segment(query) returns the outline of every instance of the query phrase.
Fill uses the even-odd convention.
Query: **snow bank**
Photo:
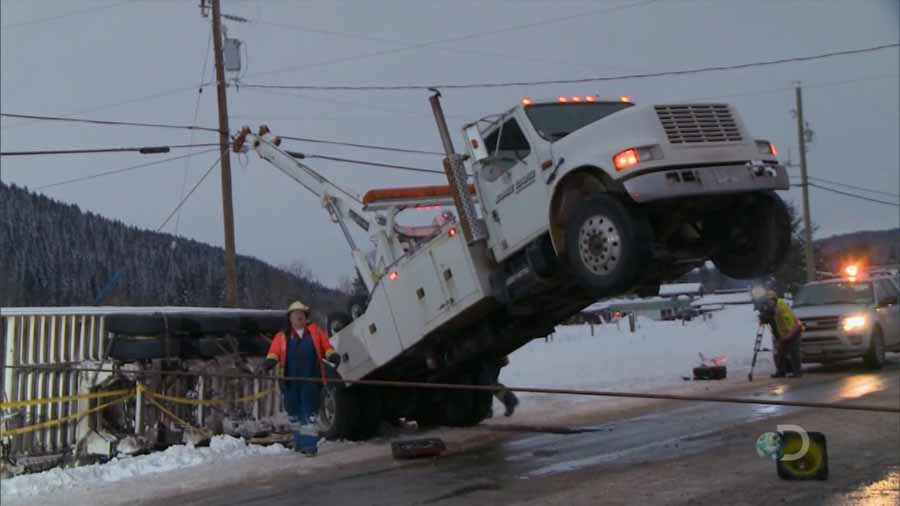
[[[87,488],[105,483],[118,482],[137,477],[254,455],[273,455],[289,451],[280,445],[265,446],[247,445],[244,440],[225,435],[212,437],[209,447],[196,447],[181,445],[172,446],[161,452],[134,457],[115,458],[104,464],[92,465],[69,469],[56,468],[38,474],[18,476],[0,481],[0,493],[4,505],[23,504],[25,500],[33,496],[58,493],[75,488]]]
[[[593,325],[593,336],[589,325],[559,326],[551,337],[534,341],[510,355],[510,364],[501,371],[501,382],[509,386],[637,391],[651,391],[655,388],[683,383],[683,377],[692,377],[692,368],[700,364],[699,352],[709,358],[726,355],[729,377],[749,371],[758,319],[751,306],[733,306],[711,314],[709,320],[695,319],[684,324],[680,321],[657,321],[638,317],[636,333],[630,333],[627,320],[611,324]],[[767,361],[770,354],[760,353],[759,363]],[[587,400],[591,397],[568,397],[573,400]],[[541,394],[525,395],[533,398]]]

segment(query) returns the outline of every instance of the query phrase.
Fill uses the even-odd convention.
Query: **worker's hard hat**
[[[310,308],[306,305],[300,301],[296,301],[291,303],[287,311],[288,314],[295,311],[303,311],[309,315]]]

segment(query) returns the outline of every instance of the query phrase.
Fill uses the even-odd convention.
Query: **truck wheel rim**
[[[596,215],[587,219],[579,229],[578,245],[581,260],[584,266],[593,274],[602,276],[609,275],[620,261],[621,255],[621,240],[619,232],[616,226],[608,217],[601,215]]]
[[[319,417],[321,428],[327,431],[333,424],[336,408],[335,405],[335,394],[329,390],[331,389],[323,389],[323,395],[321,403],[321,416]]]

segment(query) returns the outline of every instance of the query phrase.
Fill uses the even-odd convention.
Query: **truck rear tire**
[[[110,344],[109,356],[117,361],[130,362],[144,360],[152,360],[179,357],[181,352],[180,339],[168,339],[160,337],[146,337],[114,336]]]
[[[380,427],[382,419],[382,399],[379,391],[370,387],[358,386],[353,388],[352,394],[357,405],[357,415],[350,428],[347,438],[351,440],[358,441],[367,440],[375,436]]]
[[[589,200],[572,214],[566,226],[566,258],[578,284],[595,296],[609,295],[624,292],[636,282],[639,271],[650,258],[652,235],[649,223],[645,217],[628,209],[615,197],[603,194]]]
[[[791,225],[790,216],[784,203],[778,196],[771,192],[758,193],[756,202],[743,209],[738,209],[728,215],[718,214],[708,219],[704,225],[706,236],[719,245],[710,257],[718,269],[727,276],[736,279],[749,279],[774,273],[781,265],[789,249],[791,240]]]
[[[344,327],[352,321],[350,317],[346,313],[340,312],[332,312],[327,315],[327,332],[329,337],[331,337],[339,332]]]
[[[368,298],[364,296],[352,296],[348,304],[347,314],[351,320],[355,320],[364,314],[367,308]]]

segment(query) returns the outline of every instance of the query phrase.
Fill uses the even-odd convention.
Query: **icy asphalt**
[[[508,425],[503,433],[485,427],[485,438],[435,459],[399,463],[386,456],[354,465],[323,468],[313,473],[297,474],[288,468],[269,477],[170,496],[161,501],[147,496],[139,505],[277,505],[537,504],[699,504],[834,504],[900,504],[900,415],[733,404],[656,402],[624,415],[583,417],[543,428],[545,432],[527,433],[541,424]],[[900,356],[894,354],[891,363],[878,373],[867,372],[857,363],[814,369],[800,380],[763,380],[736,388],[730,395],[827,402],[852,402],[897,407],[900,402]],[[774,463],[758,458],[753,444],[760,433],[774,430],[778,423],[795,423],[827,434],[832,477],[826,482],[783,482],[776,477]]]

